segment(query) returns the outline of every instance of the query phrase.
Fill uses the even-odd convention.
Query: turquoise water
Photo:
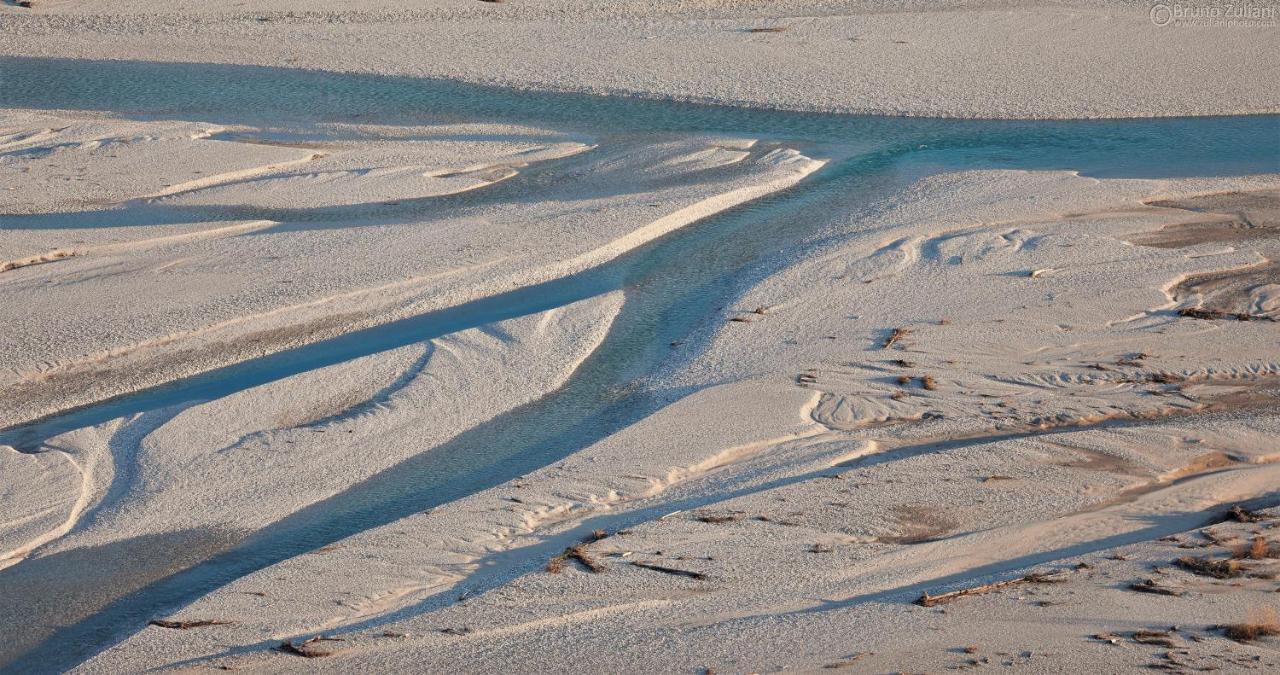
[[[290,557],[505,481],[553,462],[649,414],[682,391],[652,392],[634,384],[661,369],[674,357],[691,358],[705,345],[709,320],[742,289],[813,245],[831,223],[853,221],[879,197],[933,172],[970,168],[1070,169],[1097,176],[1229,175],[1280,171],[1280,116],[1121,121],[1027,122],[879,118],[742,109],[661,101],[525,92],[431,80],[339,74],[256,67],[0,58],[0,107],[105,111],[137,118],[165,116],[233,123],[344,121],[419,123],[463,121],[510,122],[607,137],[643,138],[653,134],[708,132],[754,135],[812,145],[815,151],[834,145],[874,148],[826,166],[800,185],[698,223],[606,264],[569,277],[357,332],[199,375],[5,431],[2,440],[27,449],[60,432],[128,415],[207,400],[303,372],[487,323],[537,312],[612,290],[624,289],[627,301],[607,339],[563,388],[264,529],[202,563],[116,599],[4,668],[14,672],[59,671],[124,638],[152,619],[246,574]],[[0,571],[0,593],[21,592],[12,583],[12,570]],[[10,225],[51,226],[8,217]],[[19,566],[57,564],[36,558]]]

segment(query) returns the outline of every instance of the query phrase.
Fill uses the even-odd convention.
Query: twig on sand
[[[569,547],[549,561],[546,567],[546,572],[557,573],[563,571],[565,564],[570,560],[576,560],[593,573],[605,572],[607,568],[590,556],[587,550],[588,545],[606,538],[610,535],[608,531],[603,529],[596,529],[583,538],[582,542]]]
[[[638,561],[632,561],[632,565],[646,569],[672,575],[687,577],[698,580],[704,580],[707,578],[705,574],[697,572],[668,567],[660,565]]]
[[[915,601],[915,604],[925,607],[930,607],[953,601],[962,597],[979,595],[1003,588],[1024,583],[1056,583],[1066,581],[1067,572],[1063,570],[1054,572],[1040,573],[1034,572],[1015,579],[997,582],[931,596],[928,592],[923,593],[921,597]]]
[[[881,349],[888,349],[902,339],[911,334],[911,330],[908,328],[894,328],[883,344]]]
[[[148,622],[148,624],[164,628],[183,630],[211,626],[230,625],[235,622],[224,620],[192,620],[186,621],[158,619],[154,619]]]
[[[555,574],[562,572],[568,560],[575,560],[581,564],[593,573],[603,573],[607,568],[590,556],[585,543],[581,543],[569,547],[549,561],[545,568],[547,572]]]
[[[337,652],[320,648],[316,643],[323,642],[340,642],[345,640],[340,638],[336,638],[321,636],[316,636],[298,643],[291,641],[285,641],[277,648],[283,652],[307,658],[318,658],[330,656]]]
[[[788,29],[784,26],[775,26],[773,27],[760,27],[750,28],[745,32],[754,33],[774,33],[783,32]]]
[[[714,524],[719,524],[739,521],[744,518],[744,514],[740,512],[733,512],[724,514],[712,513],[700,514],[695,516],[695,520],[705,523]]]
[[[868,655],[872,653],[868,652],[862,652],[851,655],[840,661],[826,664],[822,666],[825,669],[840,669],[853,667],[856,662]]]
[[[1185,591],[1158,584],[1154,579],[1146,579],[1141,581],[1135,582],[1129,585],[1128,589],[1138,592],[1176,597],[1180,597],[1185,594]]]

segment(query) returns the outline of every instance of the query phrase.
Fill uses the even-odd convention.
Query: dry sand
[[[924,176],[850,211],[779,215],[821,223],[816,236],[779,257],[653,359],[657,368],[602,394],[597,404],[649,397],[652,414],[547,442],[552,461],[472,489],[450,485],[469,463],[517,464],[501,429],[599,382],[622,326],[652,351],[647,324],[626,323],[638,293],[607,264],[700,221],[802,185],[831,161],[873,149],[707,133],[625,135],[464,120],[439,124],[265,118],[250,109],[239,119],[0,108],[0,428],[242,363],[245,384],[109,416],[36,440],[18,431],[0,438],[0,668],[80,620],[216,553],[295,532],[307,518],[406,487],[397,475],[466,495],[349,527],[324,546],[267,564],[157,618],[194,623],[133,631],[75,668],[82,673],[211,668],[260,671],[601,672],[925,671],[994,667],[1041,673],[1280,669],[1276,637],[1230,640],[1221,624],[1264,623],[1277,605],[1280,430],[1280,173],[1227,178],[1097,179],[1066,171],[975,170]],[[394,2],[150,3],[37,0],[33,9],[0,5],[0,61],[7,56],[260,65],[439,78],[538,89],[634,94],[794,109],[969,117],[1097,117],[1276,112],[1276,27],[1155,27],[1145,5],[1120,3],[1006,4],[787,2]],[[938,604],[913,601],[967,588],[978,591]],[[1217,560],[1218,579],[1183,557]],[[1232,520],[1226,509],[1242,503],[1259,517]]]
[[[1121,117],[1273,112],[1280,108],[1276,15],[1268,25],[1155,26],[1146,2],[1002,2],[785,0],[747,3],[724,0],[507,1],[437,0],[342,2],[335,0],[276,0],[270,3],[163,1],[142,5],[129,1],[37,0],[32,11],[0,5],[0,55],[252,64],[455,79],[509,86],[609,94],[635,94],[805,110],[976,117]],[[762,28],[783,28],[782,32],[750,32]]]

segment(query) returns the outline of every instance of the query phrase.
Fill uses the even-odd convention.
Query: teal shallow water
[[[711,132],[876,149],[833,163],[795,187],[697,223],[602,266],[575,275],[245,362],[7,430],[2,439],[28,449],[61,432],[125,416],[187,405],[322,367],[495,321],[537,312],[616,289],[624,289],[627,301],[603,345],[561,389],[253,534],[203,562],[119,597],[2,667],[8,672],[61,671],[126,637],[156,617],[244,575],[307,551],[503,482],[561,458],[646,415],[680,392],[648,392],[632,385],[672,359],[671,342],[685,342],[682,359],[697,353],[705,339],[707,322],[745,286],[783,265],[835,220],[854,219],[875,200],[929,173],[970,168],[1068,169],[1099,177],[1225,175],[1280,171],[1280,116],[1071,122],[1020,122],[877,118],[743,109],[661,101],[525,92],[439,81],[257,67],[0,58],[0,107],[95,110],[136,117],[168,116],[238,124],[288,119],[291,126],[326,120],[399,123],[510,122],[566,131],[642,138],[650,134]],[[0,573],[0,593],[21,592],[15,571],[24,566],[59,564],[37,557]],[[39,620],[32,617],[4,617],[1,621]]]

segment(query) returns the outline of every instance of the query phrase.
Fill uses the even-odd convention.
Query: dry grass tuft
[[[1208,576],[1220,579],[1232,578],[1241,575],[1241,564],[1235,560],[1215,560],[1208,558],[1181,557],[1174,562],[1177,566],[1199,575]]]
[[[1272,547],[1265,537],[1259,535],[1252,538],[1251,542],[1238,544],[1232,548],[1232,557],[1235,559],[1244,559],[1261,560],[1276,557],[1279,551]]]
[[[932,391],[937,389],[937,381],[930,375],[925,375],[920,378],[922,388]]]
[[[1176,646],[1175,642],[1171,639],[1171,635],[1170,631],[1138,630],[1132,634],[1133,641],[1142,644],[1172,648]]]
[[[1268,607],[1262,607],[1250,611],[1249,618],[1246,623],[1236,624],[1230,624],[1223,627],[1226,637],[1239,642],[1248,642],[1253,641],[1261,637],[1274,636],[1280,635],[1280,620],[1274,608]]]

